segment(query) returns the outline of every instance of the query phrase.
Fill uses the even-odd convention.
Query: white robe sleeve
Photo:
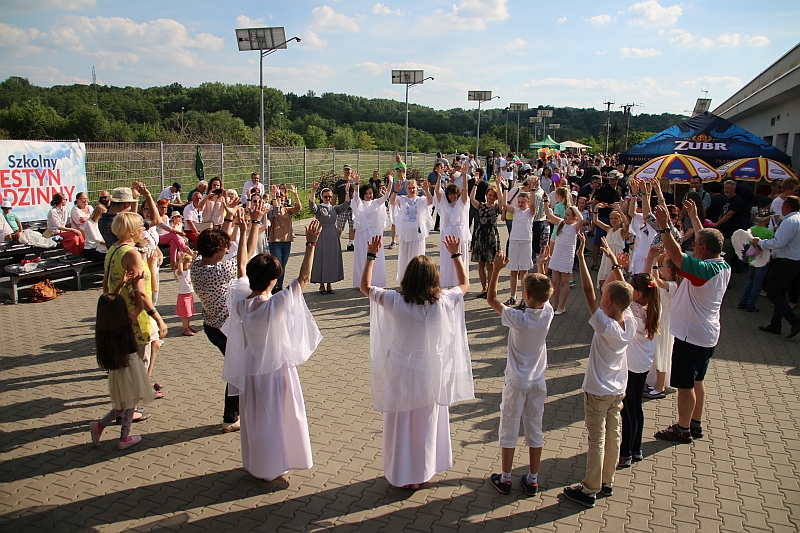
[[[248,298],[244,290],[248,278],[242,278],[229,288],[229,305],[230,315],[222,330],[228,337],[222,379],[228,383],[228,395],[233,396],[240,395],[244,390],[246,377],[272,373],[284,366],[294,367],[304,364],[323,338],[305,302],[299,283],[294,279],[286,289],[269,298]]]

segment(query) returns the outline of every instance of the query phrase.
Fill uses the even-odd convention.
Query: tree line
[[[48,87],[35,86],[23,77],[10,77],[0,84],[0,138],[29,139],[78,139],[86,141],[259,144],[259,86],[210,82],[195,87],[185,87],[179,84],[146,88],[85,85],[79,84]],[[332,93],[317,96],[312,90],[302,96],[265,87],[264,100],[265,142],[274,146],[305,146],[315,148],[403,150],[405,102]],[[412,103],[409,108],[409,151],[430,153],[438,151],[449,153],[474,151],[477,109],[455,108],[443,111]],[[498,108],[481,110],[481,155],[491,148],[503,151],[518,144],[524,153],[530,142],[541,139],[542,135],[527,118],[536,115],[538,107],[520,113],[520,127],[517,131],[517,113]],[[575,140],[602,150],[606,113],[595,109],[549,108],[555,112],[548,122],[561,124],[560,130],[548,130],[558,140]],[[629,146],[686,118],[680,115],[664,113],[660,115],[642,114],[630,117]],[[611,112],[610,148],[615,151],[623,149],[626,117],[620,112]]]

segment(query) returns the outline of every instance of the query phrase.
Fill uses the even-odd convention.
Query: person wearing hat
[[[17,231],[12,230],[12,228],[6,217],[10,214],[11,206],[10,202],[4,200],[1,205],[2,205],[3,216],[0,219],[0,242],[4,242],[10,240],[14,238],[15,233],[18,233],[18,229]]]
[[[740,297],[738,305],[738,309],[743,309],[749,312],[757,312],[759,309],[756,305],[762,285],[769,271],[768,257],[765,264],[759,266],[753,265],[759,254],[746,253],[746,257],[749,268],[749,279]],[[748,230],[752,239],[756,237],[762,240],[772,239],[774,235],[773,231],[767,227],[774,213],[769,209],[762,209],[757,213],[756,218],[757,224]]]
[[[10,228],[12,232],[17,232],[22,230],[22,224],[18,216],[14,213],[12,213],[12,206],[11,202],[7,200],[3,200],[0,204],[0,208],[2,209],[3,215],[4,218]]]
[[[172,212],[173,210],[177,210],[182,213],[183,208],[185,205],[180,198],[180,194],[182,187],[181,183],[176,181],[171,186],[164,189],[160,194],[158,200],[167,200],[169,204],[169,208],[168,212]]]
[[[345,204],[348,198],[352,198],[356,193],[356,187],[351,184],[351,177],[352,169],[350,165],[344,165],[343,170],[343,177],[334,184],[333,192],[337,197],[337,205]],[[338,213],[335,225],[340,237],[344,229],[346,223],[349,229],[348,236],[349,240],[347,248],[347,251],[354,251],[354,245],[353,240],[355,237],[355,230],[353,224],[353,217],[352,210],[348,205],[347,209]],[[349,188],[349,197],[347,194]]]
[[[114,243],[119,240],[112,230],[112,224],[117,214],[124,212],[136,212],[137,200],[140,182],[134,182],[132,187],[118,187],[114,189],[111,194],[111,202],[107,212],[102,215],[98,223],[98,227],[105,243]],[[137,191],[135,197],[133,190]]]

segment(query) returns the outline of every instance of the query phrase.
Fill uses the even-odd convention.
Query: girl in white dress
[[[609,215],[610,225],[606,224],[598,218],[595,219],[595,225],[607,232],[605,239],[615,256],[624,251],[625,240],[629,239],[628,225],[627,218],[617,204]],[[597,276],[597,288],[602,289],[603,284],[610,274],[612,263],[606,255],[603,256]],[[605,204],[598,204],[597,208],[609,207]]]
[[[385,204],[391,193],[393,183],[390,182],[389,186],[383,196],[376,199],[377,191],[371,185],[364,185],[359,188],[358,194],[354,196],[351,205],[353,213],[353,220],[356,233],[354,243],[353,278],[353,288],[359,288],[365,261],[368,242],[376,235],[382,235],[389,221]],[[384,252],[382,248],[378,253],[373,272],[373,285],[382,287],[386,286],[386,269]],[[357,172],[353,178],[357,186],[359,178]]]
[[[469,286],[468,275],[459,256],[460,241],[452,236],[445,237],[445,244],[458,276],[458,285],[451,289],[441,289],[436,264],[426,256],[413,257],[405,270],[400,292],[371,286],[372,269],[375,257],[381,246],[381,238],[376,235],[369,244],[366,266],[363,271],[360,289],[370,299],[370,359],[373,409],[383,412],[383,455],[385,476],[391,485],[408,489],[416,489],[436,474],[453,466],[448,407],[454,403],[474,398],[474,392],[464,313],[464,295]]]
[[[227,340],[222,379],[228,383],[228,395],[239,396],[242,459],[244,468],[257,478],[272,480],[294,469],[307,469],[312,467],[311,448],[304,401],[296,367],[304,363],[316,349],[322,337],[301,293],[310,279],[315,246],[322,228],[316,219],[306,229],[306,248],[299,276],[282,291],[272,295],[272,290],[282,270],[279,260],[267,253],[257,255],[247,262],[246,277],[242,277],[247,254],[240,251],[238,271],[240,279],[228,289],[228,307],[231,313],[222,328]],[[244,240],[239,246],[248,247]]]
[[[556,240],[549,263],[549,267],[553,275],[553,303],[556,308],[554,315],[564,314],[566,301],[569,294],[569,283],[572,272],[577,242],[577,234],[583,222],[583,218],[579,210],[574,205],[567,208],[563,219],[553,214],[548,204],[544,204],[547,215],[547,221],[556,226],[555,232]]]
[[[517,280],[522,278],[533,266],[532,254],[533,250],[533,231],[532,226],[534,215],[530,206],[529,194],[525,192],[518,192],[516,207],[509,204],[506,199],[508,184],[504,178],[498,176],[498,179],[503,186],[503,191],[500,195],[500,201],[503,212],[508,212],[513,215],[514,221],[509,235],[508,248],[508,262],[507,267],[510,271],[510,297],[504,304],[508,306],[516,305]]]
[[[665,255],[658,259],[660,266],[654,265],[652,269],[652,276],[659,287],[661,308],[659,331],[655,339],[655,351],[653,364],[647,379],[648,389],[643,396],[648,399],[660,399],[666,397],[666,386],[670,378],[674,336],[670,334],[670,316],[672,301],[683,278],[679,275],[679,270],[668,256]],[[657,256],[659,252],[657,248],[651,248],[650,253]]]
[[[461,243],[460,253],[465,269],[469,271],[468,247],[471,240],[471,234],[469,230],[469,200],[467,187],[461,188],[455,184],[449,184],[443,194],[441,185],[437,187],[435,193],[434,204],[441,219],[440,262],[440,282],[442,287],[452,287],[458,285],[457,273],[453,265],[453,261],[449,259],[444,240],[448,236],[453,236],[459,239]]]
[[[425,240],[429,234],[434,222],[431,216],[430,209],[433,203],[427,180],[422,180],[421,185],[424,196],[418,196],[418,186],[415,179],[405,180],[406,196],[398,195],[403,182],[399,180],[394,183],[390,199],[390,209],[394,209],[393,216],[400,248],[398,255],[397,276],[398,281],[403,279],[406,267],[412,258],[425,254]]]

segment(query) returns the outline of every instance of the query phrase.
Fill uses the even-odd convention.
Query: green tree
[[[61,136],[65,121],[52,107],[46,106],[37,101],[29,101],[19,105],[14,104],[10,108],[0,111],[0,127],[8,131],[10,138],[19,139],[51,139]]]
[[[329,138],[329,144],[336,149],[341,150],[357,149],[358,138],[353,129],[348,126],[341,126],[336,128]]]
[[[328,137],[323,129],[313,125],[309,125],[306,132],[303,136],[306,148],[322,148],[328,146]]]
[[[374,140],[368,133],[364,131],[356,132],[357,138],[357,145],[358,149],[363,150],[376,150],[377,146]]]
[[[265,132],[265,144],[273,146],[285,147],[292,146],[302,146],[304,143],[304,139],[301,135],[285,129],[277,129],[273,128]]]
[[[68,136],[80,139],[82,141],[106,141],[110,139],[111,135],[111,125],[100,110],[93,106],[89,105],[85,105],[72,113],[68,118],[67,128]]]

